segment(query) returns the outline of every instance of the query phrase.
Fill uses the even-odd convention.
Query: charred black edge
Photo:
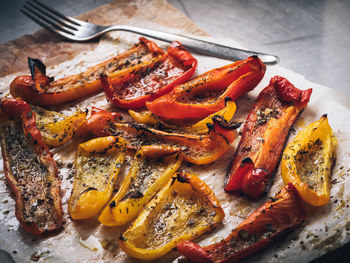
[[[120,235],[119,239],[124,242],[128,241],[127,240],[123,235]]]
[[[34,59],[30,57],[28,57],[28,64],[32,78],[35,79],[35,67],[37,67],[39,71],[45,75],[46,75],[46,66],[38,59]]]
[[[231,97],[227,96],[227,98],[226,96],[224,102],[225,100],[225,107],[226,107],[228,102],[231,101],[233,101]]]
[[[32,78],[34,81],[35,79],[35,68],[37,68],[42,74],[46,76],[46,67],[44,63],[43,63],[38,59],[34,59],[30,57],[28,57],[28,64]],[[53,79],[53,78],[49,78],[51,82]]]
[[[128,193],[119,201],[123,201],[127,199],[138,199],[143,197],[144,196],[141,192],[137,191],[132,191]]]
[[[242,166],[246,164],[254,164],[254,163],[250,157],[244,157],[242,161],[241,162],[241,166]]]
[[[223,116],[220,115],[216,115],[212,117],[212,119],[213,121],[218,123],[220,126],[221,127],[225,129],[238,129],[242,124],[242,122],[237,122],[233,121],[227,122]]]
[[[97,191],[98,189],[93,187],[89,187],[82,192],[81,192],[80,196],[81,195],[85,193],[90,191],[95,190]]]
[[[210,134],[211,130],[212,131],[216,133],[218,135],[222,137],[229,146],[229,142],[227,138],[223,135],[219,133],[215,130],[215,125],[210,123],[207,123],[207,126]]]
[[[184,173],[178,173],[176,179],[179,181],[177,182],[184,183],[189,183],[189,179],[187,175]]]
[[[172,180],[171,185],[173,185],[174,184],[176,180],[181,183],[189,183],[189,179],[185,173],[177,173],[175,177],[172,177]]]

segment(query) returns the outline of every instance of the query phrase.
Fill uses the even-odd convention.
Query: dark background
[[[294,1],[262,0],[168,0],[168,2],[176,7],[187,15],[198,25],[212,36],[218,38],[232,38],[249,49],[278,55],[281,59],[280,65],[303,75],[309,80],[329,87],[350,95],[350,61],[349,57],[350,45],[350,0],[320,0],[314,1],[298,0]],[[0,43],[14,39],[25,34],[29,34],[41,28],[18,11],[25,1],[21,0],[0,0]],[[67,15],[74,16],[109,2],[109,0],[40,0],[50,6]],[[314,262],[350,262],[350,244],[341,248],[322,257]],[[0,250],[0,262],[7,262]],[[300,87],[304,89],[309,87]]]

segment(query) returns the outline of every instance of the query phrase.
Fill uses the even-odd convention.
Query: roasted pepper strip
[[[252,213],[249,217],[236,227],[228,237],[217,243],[205,247],[201,247],[189,241],[177,244],[177,250],[193,262],[213,262],[217,263],[230,262],[236,262],[256,252],[269,244],[274,239],[287,230],[297,226],[305,220],[305,214],[302,201],[296,189],[292,184],[288,184],[276,197],[262,205],[259,209]]]
[[[214,119],[214,124],[208,124],[209,128],[209,132],[205,135],[196,135],[166,132],[146,127],[147,126],[136,124],[123,123],[108,121],[113,118],[112,113],[108,113],[107,111],[102,111],[106,121],[103,123],[108,125],[106,126],[99,126],[100,122],[96,120],[96,129],[91,129],[90,132],[96,136],[99,134],[104,134],[120,136],[124,138],[128,141],[128,148],[136,149],[142,145],[149,145],[149,149],[162,147],[166,148],[171,147],[178,151],[182,150],[184,160],[196,164],[207,164],[215,161],[228,151],[230,145],[234,139],[234,132],[231,126],[227,127],[221,127],[225,123],[221,120]],[[87,120],[93,128],[95,126],[93,120],[93,115]],[[235,122],[234,127],[235,128],[239,127]],[[96,116],[100,112],[95,112]]]
[[[79,145],[75,162],[76,173],[74,177],[73,190],[68,205],[69,212],[73,220],[74,219],[85,219],[97,215],[110,199],[113,191],[113,187],[125,158],[126,146],[126,142],[123,138],[111,136],[93,139]]]
[[[40,132],[36,126],[35,117],[35,113],[31,111],[30,106],[22,100],[10,99],[3,98],[0,102],[2,111],[0,116],[1,120],[0,130],[2,154],[3,158],[5,175],[15,196],[16,204],[16,209],[15,213],[17,218],[24,230],[34,235],[47,235],[56,232],[62,228],[63,220],[63,214],[60,193],[60,180],[58,176],[56,164],[47,147],[42,140]]]
[[[77,135],[83,138],[88,138],[92,135],[99,136],[101,137],[110,135],[112,133],[111,132],[107,130],[110,125],[110,123],[113,123],[119,120],[121,120],[121,116],[119,113],[106,111],[93,106],[91,112],[91,116],[84,121],[79,127],[76,132]]]
[[[290,129],[301,112],[307,105],[312,91],[311,89],[302,91],[293,86],[289,81],[282,77],[276,76],[271,79],[270,83],[259,95],[248,116],[244,126],[243,133],[226,178],[225,191],[233,191],[242,189],[244,193],[253,198],[258,198],[264,193],[280,159],[284,145],[289,133]]]
[[[176,86],[173,91],[151,102],[146,103],[147,108],[153,113],[165,119],[194,119],[203,118],[220,110],[225,107],[225,99],[228,97],[235,100],[251,90],[260,82],[264,75],[266,67],[257,56],[253,56],[243,61],[239,61],[229,65],[209,71],[199,76],[184,84]]]
[[[155,159],[147,157],[147,150],[145,153],[142,148],[135,154],[134,160],[127,176],[116,194],[105,208],[99,217],[99,221],[103,224],[109,226],[121,226],[127,224],[139,214],[145,204],[147,204],[158,191],[163,188],[181,165],[182,159],[180,152],[176,152],[170,155],[165,151],[166,156],[161,156],[157,155]]]
[[[137,112],[129,109],[129,113],[137,123],[142,124],[148,125],[157,129],[163,130],[167,130],[183,132],[193,134],[204,134],[208,133],[208,123],[213,125],[213,120],[214,116],[218,116],[227,122],[230,122],[236,110],[236,104],[232,101],[227,101],[225,108],[219,111],[214,113],[203,119],[191,125],[183,127],[180,127],[176,125],[166,123],[160,119],[155,115],[149,111],[141,112]]]
[[[120,71],[148,61],[155,57],[163,54],[163,52],[155,43],[144,38],[140,38],[140,42],[135,46],[107,60],[88,69],[84,72],[53,81],[53,78],[46,77],[46,72],[45,65],[38,60],[29,58],[28,62],[31,72],[31,76],[24,75],[16,77],[12,82],[10,86],[10,92],[13,97],[20,97],[31,104],[44,106],[57,105],[70,101],[72,101],[97,92],[101,90],[102,88],[99,78],[101,73],[109,75],[112,79]]]
[[[66,116],[58,112],[54,111],[49,111],[44,109],[40,107],[31,105],[32,112],[35,112],[37,126],[41,133],[43,141],[47,146],[59,146],[65,143],[71,139],[78,128],[84,121],[86,118],[88,111],[81,111],[79,110],[70,116]]]
[[[309,204],[315,206],[319,206],[326,205],[330,199],[330,174],[335,161],[337,140],[328,122],[327,115],[323,115],[319,120],[309,125],[299,132],[292,142],[286,147],[282,157],[281,166],[282,177],[285,183],[293,182],[303,200]]]
[[[144,260],[153,260],[162,256],[167,253],[176,246],[176,244],[184,240],[191,240],[199,237],[206,232],[212,229],[222,221],[224,217],[224,212],[214,194],[208,186],[195,175],[180,173],[169,181],[165,187],[148,203],[141,213],[119,239],[120,248],[129,255],[136,258]]]
[[[183,83],[189,80],[193,75],[197,66],[197,60],[188,52],[187,52],[179,42],[174,41],[168,49],[167,53],[150,61],[121,72],[118,76],[108,79],[108,77],[101,75],[101,82],[105,92],[106,96],[110,103],[117,107],[130,109],[144,107],[146,101],[151,101],[171,91],[175,85]]]

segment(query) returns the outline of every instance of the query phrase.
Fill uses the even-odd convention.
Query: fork
[[[256,55],[266,64],[275,64],[279,62],[279,58],[274,55],[240,49],[190,37],[153,30],[132,26],[120,25],[104,26],[82,21],[72,17],[64,15],[37,0],[33,0],[31,1],[26,1],[20,11],[38,24],[50,31],[70,40],[80,42],[91,40],[97,38],[110,31],[115,31],[113,30],[131,32],[164,41],[168,42],[179,41],[187,48],[198,53],[221,58],[235,61],[236,60],[243,60],[250,56]]]

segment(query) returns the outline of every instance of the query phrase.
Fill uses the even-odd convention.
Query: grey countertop
[[[338,90],[350,96],[350,60],[346,59],[349,54],[350,40],[350,0],[320,0],[316,1],[298,0],[292,1],[262,0],[169,0],[167,1],[186,14],[199,26],[215,38],[231,38],[252,50],[275,54],[281,58],[280,65],[303,75],[309,80]],[[25,0],[14,0],[8,1],[0,0],[0,42],[5,42],[25,34],[31,33],[41,28],[18,11]],[[41,0],[65,14],[74,16],[111,1],[107,0]],[[335,252],[329,254],[317,260],[317,262],[348,262],[350,244]]]

